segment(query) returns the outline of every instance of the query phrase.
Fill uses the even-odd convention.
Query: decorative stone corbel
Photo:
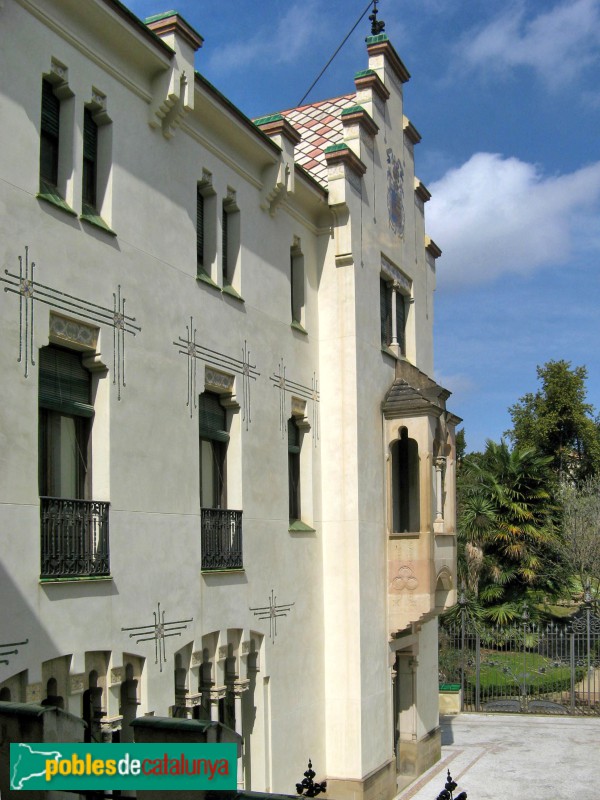
[[[194,108],[194,54],[202,45],[203,39],[177,12],[168,12],[150,18],[145,24],[174,51],[169,69],[157,77],[153,86],[153,97],[151,102],[149,123],[151,127],[162,128],[163,135],[168,139],[172,137],[176,128],[181,122],[185,113]]]
[[[301,135],[280,113],[255,120],[255,125],[277,144],[281,151],[278,163],[267,169],[263,177],[263,191],[261,199],[261,208],[273,216],[280,204],[288,194],[294,192],[295,180],[295,147],[301,140]]]

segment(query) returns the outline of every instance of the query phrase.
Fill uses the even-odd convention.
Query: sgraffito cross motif
[[[135,324],[136,318],[125,313],[125,298],[121,296],[120,284],[113,294],[113,307],[109,308],[73,295],[37,281],[35,275],[36,265],[34,261],[29,262],[29,248],[25,246],[25,258],[19,255],[19,271],[17,275],[5,269],[5,277],[0,277],[0,282],[5,283],[4,291],[18,295],[19,299],[19,348],[17,361],[24,364],[24,376],[28,377],[30,366],[35,366],[34,351],[34,315],[35,303],[42,303],[48,306],[81,319],[90,320],[101,325],[107,325],[113,329],[113,384],[117,386],[117,398],[121,400],[121,389],[126,386],[125,375],[125,334],[135,336],[142,328]]]
[[[29,639],[26,640],[18,642],[0,643],[0,664],[4,664],[8,665],[9,660],[1,657],[18,654],[18,647],[29,644]],[[17,648],[15,649],[10,649],[6,650],[5,648]]]
[[[312,401],[312,429],[313,441],[316,448],[319,437],[319,420],[318,405],[320,401],[319,383],[315,372],[312,377],[311,386],[307,386],[294,381],[287,377],[286,372],[286,367],[282,357],[278,367],[278,372],[273,374],[269,379],[280,392],[280,429],[282,438],[284,438],[287,428],[287,417],[285,401],[285,394],[289,393],[304,399]]]
[[[251,402],[250,381],[255,381],[260,374],[256,369],[256,365],[250,363],[250,352],[245,339],[242,349],[241,359],[221,353],[204,346],[196,341],[197,330],[194,326],[193,317],[190,317],[190,323],[186,327],[186,337],[181,336],[172,344],[178,348],[178,353],[187,357],[187,406],[190,411],[190,418],[197,407],[196,373],[198,360],[241,376],[242,380],[242,417],[247,431],[251,420]]]
[[[160,670],[162,673],[163,663],[167,661],[165,642],[166,637],[181,636],[181,631],[187,628],[187,625],[193,621],[193,618],[167,622],[165,619],[165,611],[161,612],[160,603],[158,603],[158,610],[153,612],[154,620],[154,624],[129,627],[121,627],[122,632],[129,632],[129,638],[135,638],[136,644],[147,641],[154,641],[155,647],[155,664],[160,664]]]
[[[269,619],[269,636],[273,644],[277,633],[277,618],[286,616],[295,603],[277,604],[277,598],[274,594],[274,590],[272,588],[268,606],[250,608],[249,610],[253,611],[255,616],[260,620]]]

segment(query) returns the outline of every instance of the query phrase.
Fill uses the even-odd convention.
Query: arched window
[[[62,709],[64,708],[64,701],[63,697],[58,695],[58,690],[56,678],[51,677],[47,682],[46,697],[41,703],[40,705],[56,707]]]
[[[95,669],[89,672],[88,680],[89,688],[83,693],[83,718],[86,723],[86,728],[84,732],[84,742],[97,742],[101,740],[101,730],[100,723],[104,713],[102,710],[102,696],[103,692],[102,688],[98,686],[98,673]]]
[[[400,533],[419,532],[420,528],[419,458],[417,442],[413,439],[409,438],[407,428],[401,428],[399,439],[394,442],[391,447],[392,483],[392,532]]]
[[[174,689],[175,703],[173,707],[173,717],[187,718],[186,698],[187,692],[187,670],[183,665],[182,655],[178,653],[175,656],[174,681]]]
[[[133,730],[131,724],[137,715],[137,708],[139,704],[137,697],[137,692],[138,680],[134,678],[134,669],[132,663],[127,663],[125,667],[125,680],[121,683],[120,692],[120,713],[122,717],[122,725],[120,739],[121,743],[133,742]]]

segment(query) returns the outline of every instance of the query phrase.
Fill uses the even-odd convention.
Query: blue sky
[[[413,77],[405,88],[405,112],[424,138],[416,149],[416,172],[434,196],[426,207],[427,231],[441,248],[436,297],[436,378],[453,392],[450,408],[464,419],[468,450],[483,448],[486,438],[498,440],[510,425],[508,409],[521,395],[538,387],[536,366],[556,358],[588,367],[588,401],[600,408],[600,347],[598,342],[600,245],[600,0],[380,0],[379,11],[389,37]],[[264,0],[260,3],[242,0],[218,4],[197,0],[182,0],[174,6],[205,39],[195,66],[248,116],[253,117],[296,106],[367,5],[366,0]],[[324,99],[353,91],[353,74],[367,65],[364,38],[370,31],[366,16],[305,102]],[[136,0],[127,4],[140,18],[169,9],[158,0]]]

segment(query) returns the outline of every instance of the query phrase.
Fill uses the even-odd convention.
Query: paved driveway
[[[442,719],[442,757],[440,762],[399,794],[397,800],[435,800],[444,786],[447,769],[458,784],[455,795],[464,790],[472,800],[600,800],[600,718],[557,717],[510,714],[463,714]]]

